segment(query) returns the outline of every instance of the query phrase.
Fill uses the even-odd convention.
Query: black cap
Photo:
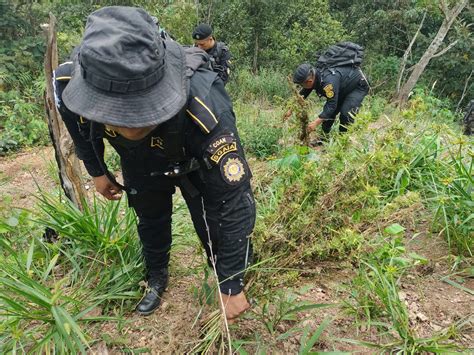
[[[199,40],[207,38],[212,35],[212,29],[210,25],[206,24],[199,24],[194,30],[192,34],[192,38],[196,40]]]
[[[313,68],[309,63],[303,63],[297,67],[293,75],[293,82],[297,84],[300,84],[304,82],[308,77]]]

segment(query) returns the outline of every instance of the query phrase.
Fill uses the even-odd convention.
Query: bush
[[[241,140],[246,152],[252,154],[258,158],[266,158],[277,153],[280,149],[279,141],[283,135],[283,131],[282,127],[275,118],[275,111],[269,110],[262,110],[258,107],[242,104],[238,102],[235,106],[238,127]]]
[[[277,97],[288,97],[290,93],[285,73],[269,68],[264,68],[259,71],[258,75],[254,75],[249,68],[242,68],[232,74],[227,89],[234,100],[239,99],[247,102],[251,102],[257,100],[262,100],[269,103],[275,103]]]
[[[44,118],[44,112],[41,106],[33,99],[28,99],[25,94],[22,95],[14,90],[6,93],[0,93],[0,100],[4,103],[0,108],[0,123],[1,127],[0,136],[0,154],[4,154],[8,151],[31,145],[43,145],[49,142],[47,123]]]
[[[309,150],[295,150],[280,161],[292,161],[280,167],[281,173],[275,172],[271,188],[277,198],[270,201],[273,207],[261,206],[266,213],[257,226],[255,234],[256,249],[264,260],[279,254],[278,267],[288,267],[316,258],[346,258],[349,251],[358,249],[362,242],[358,235],[365,231],[379,228],[389,221],[396,220],[405,223],[413,220],[413,213],[421,207],[415,203],[409,206],[400,205],[399,194],[408,196],[409,191],[419,192],[424,205],[435,210],[435,229],[446,236],[452,252],[472,256],[472,229],[470,221],[472,201],[472,164],[467,142],[459,142],[457,151],[451,143],[458,138],[452,129],[454,115],[445,109],[444,102],[418,92],[411,102],[411,107],[401,112],[389,107],[381,114],[379,101],[373,98],[362,109],[354,125],[350,127],[348,134],[341,135],[334,132],[323,154]],[[409,198],[416,202],[416,194]]]

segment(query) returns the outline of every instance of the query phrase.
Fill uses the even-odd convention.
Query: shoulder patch
[[[208,134],[215,128],[218,123],[218,121],[215,115],[204,101],[195,95],[191,100],[191,101],[186,110],[187,115],[195,122],[204,133]]]
[[[334,97],[333,85],[331,84],[327,84],[323,89],[325,93],[325,96],[330,99]]]
[[[235,137],[231,134],[226,134],[217,137],[213,139],[206,150],[209,155],[210,161],[215,164],[218,164],[223,157],[227,154],[233,152],[237,152],[238,150],[237,143]]]
[[[249,176],[249,170],[247,165],[245,161],[238,154],[232,153],[225,157],[222,161],[220,165],[220,169],[221,175],[224,181],[229,185],[237,185],[247,180]]]

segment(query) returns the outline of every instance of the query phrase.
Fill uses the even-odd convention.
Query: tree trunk
[[[258,61],[259,43],[259,38],[258,33],[256,33],[255,38],[254,54],[253,59],[253,73],[256,74],[257,74],[258,70]]]
[[[413,89],[432,58],[442,55],[455,44],[450,45],[438,53],[437,52],[455,20],[462,10],[467,4],[469,0],[462,0],[451,10],[447,9],[446,5],[443,0],[441,2],[445,16],[444,20],[435,36],[427,49],[413,69],[409,77],[400,90],[396,99],[397,102],[401,105],[405,104],[408,99],[410,93]]]
[[[47,48],[45,56],[44,65],[46,84],[46,89],[44,97],[49,131],[55,152],[56,161],[58,165],[60,182],[65,194],[79,209],[83,210],[83,203],[87,203],[86,193],[83,187],[81,176],[81,171],[79,161],[74,152],[73,142],[55,105],[53,85],[52,80],[53,72],[58,65],[56,34],[55,28],[56,22],[54,15],[50,14],[50,20],[49,25],[45,26],[47,42]]]

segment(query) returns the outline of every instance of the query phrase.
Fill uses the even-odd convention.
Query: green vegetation
[[[253,169],[258,215],[254,236],[255,262],[248,274],[248,293],[255,303],[241,323],[227,330],[219,313],[214,274],[207,266],[181,196],[175,199],[171,277],[189,282],[185,291],[193,300],[196,312],[182,330],[188,338],[175,351],[223,353],[230,348],[238,354],[284,352],[305,354],[352,349],[364,352],[408,353],[465,351],[462,335],[469,330],[469,320],[462,318],[427,335],[419,332],[403,295],[404,287],[425,268],[432,268],[430,253],[412,251],[412,241],[424,240],[429,246],[440,240],[444,274],[431,277],[464,294],[474,292],[465,281],[471,278],[474,247],[474,155],[472,138],[461,136],[456,109],[472,96],[472,85],[467,84],[473,47],[467,23],[472,22],[472,9],[466,9],[449,37],[459,43],[444,56],[433,61],[406,107],[400,109],[390,104],[402,55],[426,10],[428,20],[409,64],[413,64],[443,19],[434,2],[391,2],[300,0],[281,6],[281,1],[184,1],[132,2],[148,9],[181,42],[189,45],[191,28],[199,21],[211,21],[219,39],[228,42],[235,57],[233,77],[227,88],[234,103],[241,138]],[[143,265],[135,227],[136,217],[123,201],[111,204],[95,198],[84,211],[79,211],[58,191],[39,192],[34,210],[18,209],[14,196],[6,195],[0,197],[0,353],[87,353],[103,344],[114,351],[130,353],[158,351],[133,342],[134,324],[140,322],[130,314],[142,293],[138,286],[143,278]],[[105,3],[92,1],[74,5],[59,1],[43,3],[13,2],[0,4],[0,156],[24,147],[47,144],[49,139],[42,106],[44,79],[41,73],[44,44],[39,26],[52,10],[59,21],[58,43],[61,59],[66,59],[80,39],[86,15]],[[315,58],[315,52],[341,39],[353,39],[367,46],[366,72],[372,77],[373,91],[347,134],[333,133],[324,149],[315,150],[299,144],[300,118],[294,116],[285,121],[282,114],[293,104],[286,77],[299,62]],[[314,293],[319,284],[336,293],[336,298],[315,298]],[[109,153],[105,160],[114,171],[120,169],[117,155]],[[322,103],[314,98],[310,99],[310,118],[318,112]],[[333,269],[349,271],[344,279],[331,280]],[[9,183],[8,171],[0,172],[0,186]],[[107,1],[107,5],[131,5],[131,1]],[[437,290],[422,291],[429,297]],[[460,103],[464,86],[467,94]],[[167,327],[164,317],[159,327]],[[57,232],[45,236],[45,230]]]

